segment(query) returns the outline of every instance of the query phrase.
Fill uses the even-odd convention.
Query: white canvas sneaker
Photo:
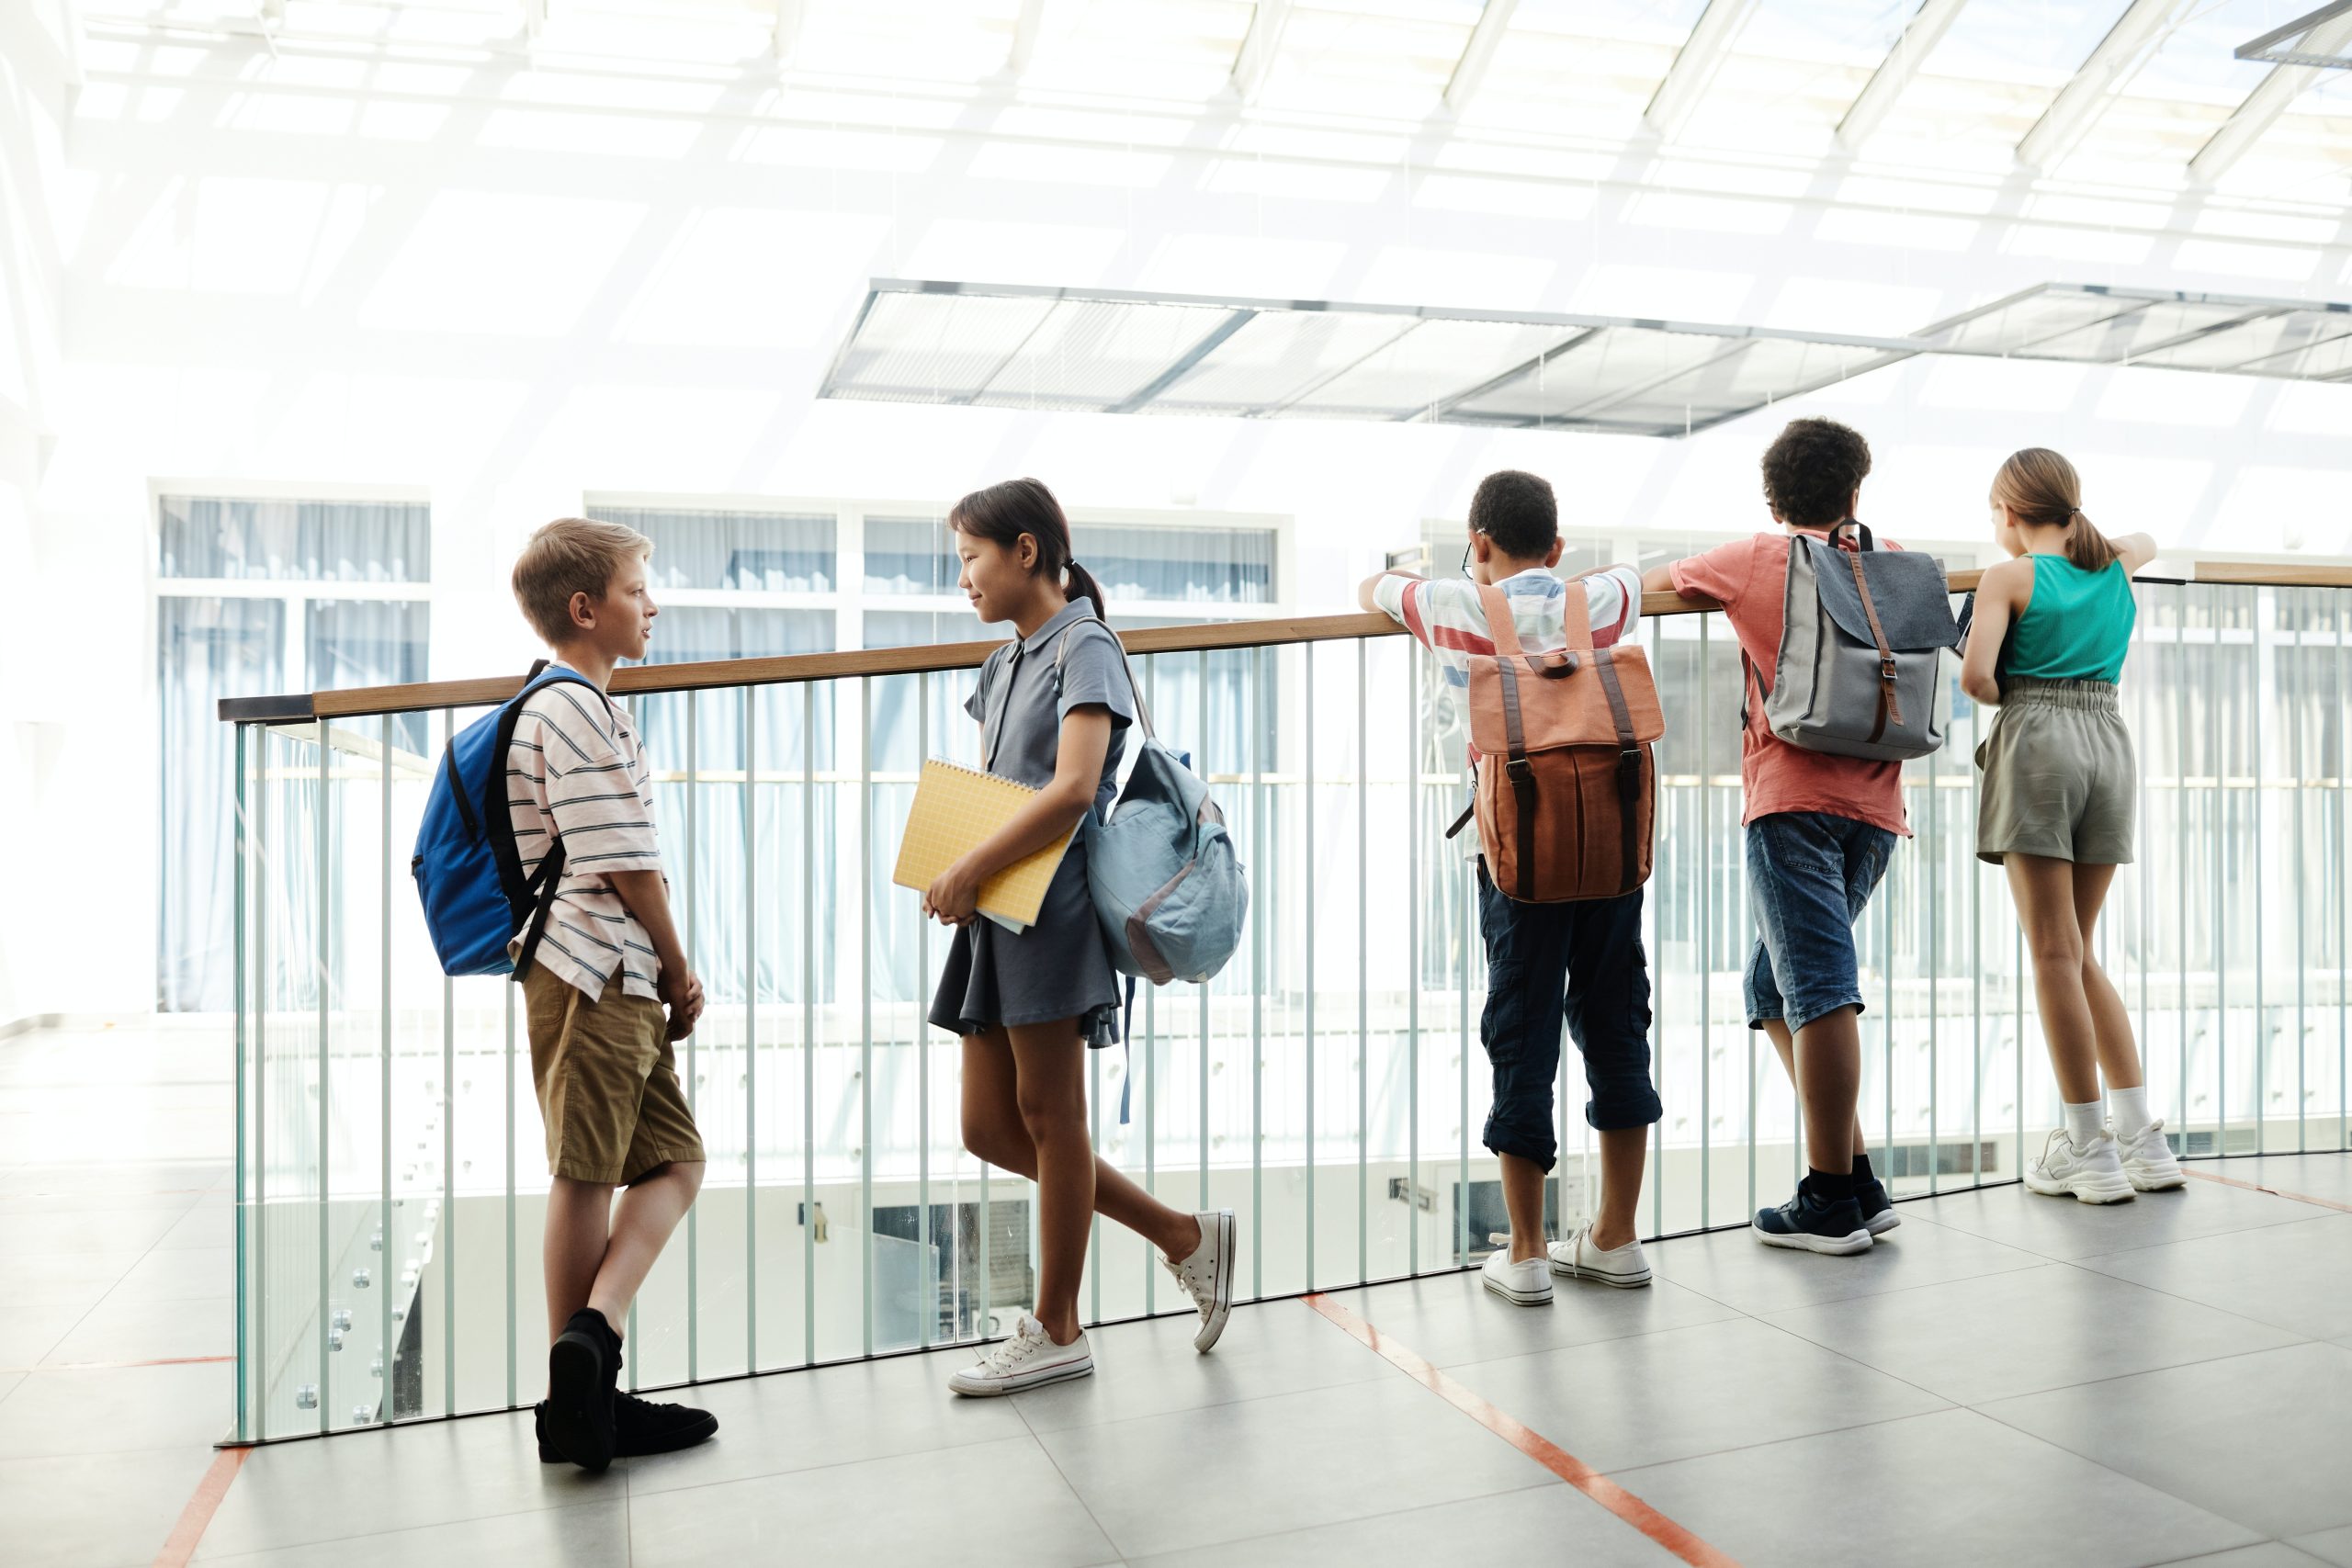
[[[2137,1191],[2168,1190],[2185,1186],[2187,1177],[2181,1169],[2164,1132],[2165,1124],[2160,1118],[2130,1138],[2116,1137],[2124,1173]],[[2109,1133],[2115,1133],[2110,1123]]]
[[[1548,1304],[1553,1297],[1553,1288],[1544,1257],[1540,1257],[1515,1262],[1511,1259],[1509,1235],[1489,1235],[1494,1247],[1481,1265],[1482,1282],[1487,1290],[1518,1305],[1532,1306]]]
[[[2038,1194],[2073,1197],[2086,1203],[2101,1204],[2128,1201],[2135,1196],[2134,1185],[2125,1172],[2115,1138],[2103,1130],[2085,1147],[2075,1146],[2064,1127],[2052,1131],[2042,1154],[2028,1165],[2023,1176],[2024,1185]]]
[[[1652,1276],[1638,1239],[1607,1251],[1597,1248],[1590,1240],[1591,1224],[1581,1226],[1569,1239],[1553,1244],[1549,1250],[1550,1272],[1560,1276],[1589,1280],[1618,1288],[1637,1288],[1650,1284]]]
[[[1229,1315],[1237,1257],[1235,1216],[1230,1209],[1201,1213],[1194,1216],[1200,1226],[1201,1241],[1193,1252],[1180,1263],[1162,1255],[1159,1261],[1187,1292],[1201,1314],[1201,1325],[1194,1337],[1196,1352],[1209,1352],[1220,1337]]]
[[[948,1380],[955,1393],[972,1396],[998,1396],[1090,1374],[1093,1369],[1088,1342],[1082,1332],[1069,1345],[1056,1345],[1038,1318],[1024,1313],[1017,1323],[1015,1333],[989,1348],[975,1366],[960,1370]]]

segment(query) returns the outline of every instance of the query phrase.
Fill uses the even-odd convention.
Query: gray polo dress
[[[1083,830],[1074,836],[1044,899],[1036,923],[1017,935],[983,918],[956,931],[928,1017],[931,1024],[964,1037],[999,1025],[1023,1025],[1075,1018],[1085,1043],[1097,1048],[1116,1043],[1119,991],[1087,885]],[[1075,707],[1097,704],[1110,709],[1114,727],[1093,807],[1099,812],[1111,803],[1135,705],[1118,643],[1081,597],[1026,637],[1009,642],[988,658],[966,710],[981,724],[989,773],[1041,789],[1054,779],[1063,717]]]

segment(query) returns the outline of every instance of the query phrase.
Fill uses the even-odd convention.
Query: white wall
[[[1305,423],[1217,423],[820,403],[811,395],[873,275],[1614,312],[1894,333],[2044,279],[2341,298],[2352,288],[2352,221],[2338,206],[2213,197],[2169,203],[2035,181],[1585,148],[1430,127],[1300,126],[1219,108],[1199,117],[1066,109],[989,92],[966,98],[573,71],[269,53],[254,39],[93,38],[50,205],[64,258],[63,365],[51,402],[59,441],[40,496],[39,578],[54,616],[32,684],[61,716],[43,764],[50,837],[119,846],[119,874],[56,893],[55,929],[119,930],[121,939],[56,953],[42,973],[76,1010],[149,1005],[154,804],[151,479],[429,485],[435,501],[435,676],[512,667],[530,649],[502,584],[520,536],[596,490],[949,499],[983,481],[1034,471],[1080,506],[1236,510],[1295,517],[1300,607],[1337,607],[1382,549],[1416,541],[1424,516],[1458,513],[1479,473],[1510,463],[1552,476],[1572,523],[1721,532],[1760,521],[1753,459],[1781,410],[1685,442]],[[2086,469],[2098,518],[2221,553],[2352,551],[2352,389],[2048,366],[1916,362],[1804,402],[1860,423],[1880,453],[1867,515],[1893,533],[1973,537],[1992,465],[2019,444],[2060,446]]]
[[[28,0],[0,9],[0,579],[10,612],[0,634],[0,820],[25,826],[43,821],[54,798],[53,779],[64,729],[62,707],[32,671],[55,628],[41,568],[51,536],[43,525],[42,481],[54,440],[62,274],[51,218],[73,64],[71,38],[55,0]],[[52,915],[37,891],[51,883],[51,862],[42,834],[20,833],[0,900],[0,1024],[64,1005],[46,981],[53,954]]]

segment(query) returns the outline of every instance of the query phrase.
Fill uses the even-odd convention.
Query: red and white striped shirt
[[[526,703],[517,718],[506,770],[510,808],[522,870],[530,876],[560,835],[566,863],[535,961],[594,1001],[617,970],[625,995],[658,999],[660,964],[645,929],[614,889],[608,873],[661,869],[649,773],[638,737],[626,711],[574,681],[547,684]],[[519,955],[519,934],[509,954]]]
[[[1470,657],[1493,654],[1494,645],[1476,584],[1464,578],[1423,580],[1392,573],[1375,583],[1374,602],[1430,649],[1439,662],[1444,700],[1436,719],[1440,747],[1457,740],[1475,768],[1478,754],[1469,742],[1468,666]],[[1550,651],[1564,647],[1566,583],[1544,568],[1517,573],[1495,584],[1509,602],[1520,644],[1529,652]],[[1629,567],[1613,567],[1583,579],[1594,647],[1605,648],[1632,637],[1640,615],[1640,577]],[[1477,834],[1464,835],[1465,854],[1477,854]]]

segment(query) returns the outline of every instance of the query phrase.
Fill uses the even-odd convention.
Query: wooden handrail
[[[1001,643],[1001,638],[922,647],[635,666],[616,671],[610,688],[616,694],[673,692],[975,669]],[[288,722],[485,705],[505,701],[521,690],[522,677],[509,674],[486,678],[220,700],[218,716],[226,722]],[[1128,651],[1139,654],[1200,651],[1403,635],[1403,628],[1384,614],[1348,614],[1151,628],[1120,634]],[[2188,579],[2143,573],[2140,581],[2297,587],[2352,587],[2352,567],[2200,560]],[[1644,593],[1642,610],[1647,617],[1720,610],[1716,602],[1661,592]],[[1982,572],[1965,570],[1949,575],[1953,593],[1973,591]]]

